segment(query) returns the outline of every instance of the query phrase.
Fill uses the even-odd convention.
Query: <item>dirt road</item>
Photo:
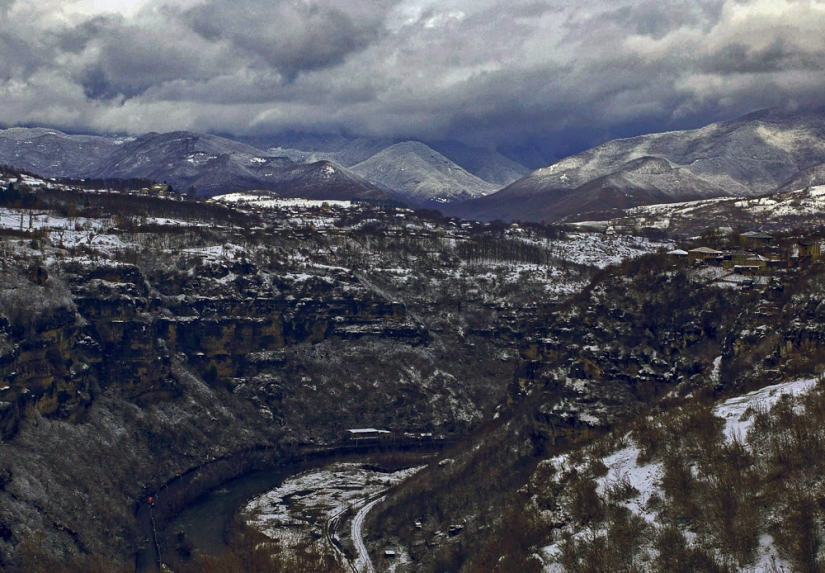
[[[384,500],[386,496],[381,496],[366,503],[358,512],[353,519],[351,527],[351,537],[357,553],[357,557],[355,561],[355,568],[360,573],[375,573],[374,569],[362,537],[362,529],[364,520],[369,511],[378,503]]]

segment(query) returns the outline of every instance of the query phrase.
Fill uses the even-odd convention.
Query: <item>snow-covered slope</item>
[[[467,203],[454,212],[469,218],[494,218],[536,220],[553,220],[567,215],[602,209],[670,201],[681,201],[703,197],[733,195],[743,196],[764,194],[775,190],[804,170],[825,162],[825,115],[822,111],[790,114],[763,110],[732,121],[714,124],[695,130],[668,132],[612,141],[533,172],[493,195]]]
[[[69,135],[56,130],[40,128],[12,128],[0,131],[0,163],[12,166],[49,177],[86,177],[99,166],[100,162],[129,140],[123,139],[81,135]]]
[[[623,171],[634,161],[644,157],[658,157],[680,166],[709,184],[723,188],[727,193],[740,195],[765,193],[774,189],[800,170],[825,160],[825,117],[820,113],[813,113],[785,116],[770,112],[758,112],[733,121],[713,124],[701,129],[654,134],[612,141],[534,172],[510,188],[515,192],[529,194],[548,189],[573,189],[601,176]],[[683,186],[683,194],[694,192],[689,186]]]
[[[284,157],[275,157],[248,145],[222,137],[192,132],[150,133],[137,138],[114,138],[80,135],[68,135],[54,130],[17,128],[0,131],[0,163],[27,170],[47,177],[102,178],[144,178],[171,184],[177,190],[183,192],[193,185],[199,195],[210,195],[248,189],[262,189],[279,192],[282,196],[348,200],[356,197],[394,201],[398,199],[344,168],[326,161],[298,163]]]
[[[421,203],[431,202],[442,203],[482,196],[495,192],[500,186],[485,181],[469,173],[442,155],[422,143],[410,141],[394,145],[378,153],[367,160],[354,166],[352,171],[375,183],[390,189],[411,200]]]
[[[818,225],[825,208],[825,184],[791,191],[784,191],[756,197],[725,197],[683,202],[646,205],[613,212],[609,218],[598,220],[581,220],[582,218],[571,217],[564,220],[584,228],[605,230],[609,225],[618,230],[648,228],[667,230],[672,233],[686,236],[695,235],[704,230],[716,228],[759,228],[771,232],[787,231],[795,227]]]
[[[643,460],[643,448],[633,434],[628,434],[619,441],[624,445],[605,456],[578,463],[573,455],[563,454],[541,462],[545,473],[558,475],[587,474],[594,461],[604,469],[595,480],[595,494],[606,507],[611,503],[633,515],[639,530],[647,529],[647,539],[668,522],[666,507],[661,500],[669,498],[665,489],[665,480],[673,480],[673,468],[669,477],[663,459]],[[712,415],[723,420],[723,443],[730,444],[735,441],[746,455],[760,456],[759,441],[749,434],[758,412],[768,412],[785,397],[800,397],[815,389],[817,382],[813,379],[799,379],[773,385],[724,401],[713,408]],[[762,516],[754,534],[754,545],[747,554],[747,565],[733,568],[740,571],[767,572],[788,572],[794,569],[788,559],[787,551],[781,551],[771,534],[770,521]],[[566,539],[588,542],[592,539],[613,533],[597,528],[586,529],[570,521],[563,534],[559,532],[554,538],[554,543],[544,548],[541,555],[546,573],[563,573],[568,570],[563,566],[564,556]],[[722,483],[720,468],[704,466],[690,460],[688,466],[694,484],[707,480],[715,484]],[[660,550],[643,541],[638,546],[640,563],[655,563]],[[700,534],[686,530],[687,546],[708,548],[713,546],[706,532]],[[803,408],[798,401],[792,410],[799,415]],[[648,566],[640,566],[638,571],[654,571]],[[708,554],[715,555],[719,548],[712,548]],[[648,417],[648,423],[659,423],[652,417]]]
[[[454,141],[429,143],[429,146],[474,175],[488,182],[493,183],[502,187],[510,184],[529,173],[530,169],[512,160],[495,150],[473,147]]]
[[[284,196],[297,196],[320,199],[350,199],[354,197],[365,197],[382,200],[390,197],[361,178],[342,167],[326,162],[300,164],[283,157],[272,157],[251,146],[216,136],[189,132],[175,132],[164,134],[148,134],[120,147],[99,168],[95,174],[99,177],[142,177],[170,183],[181,190],[193,185],[200,196],[249,189],[263,189],[275,191]]]

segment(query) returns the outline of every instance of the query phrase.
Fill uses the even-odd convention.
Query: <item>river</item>
[[[426,443],[387,448],[344,448],[327,452],[316,452],[311,455],[285,462],[273,468],[260,471],[253,471],[223,483],[186,505],[184,509],[163,523],[158,519],[157,528],[160,532],[155,536],[152,520],[152,509],[143,504],[137,514],[146,538],[136,556],[136,570],[140,573],[157,571],[159,561],[156,548],[160,550],[161,560],[167,551],[174,551],[167,540],[180,531],[195,551],[216,553],[226,547],[226,536],[240,508],[249,500],[275,488],[291,476],[313,469],[344,462],[389,466],[397,468],[419,464],[423,458],[443,449],[447,442],[434,441]]]

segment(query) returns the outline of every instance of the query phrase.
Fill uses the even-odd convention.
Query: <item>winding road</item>
[[[198,480],[201,474],[208,475],[210,468],[227,462],[230,457],[207,463],[171,480],[155,492],[156,499],[180,500],[180,509],[174,504],[160,504],[152,510],[145,501],[136,510],[136,520],[141,535],[136,541],[135,565],[137,573],[153,573],[160,570],[158,555],[164,535],[170,531],[183,531],[195,550],[212,551],[225,547],[224,533],[233,521],[240,508],[251,498],[271,490],[290,476],[326,465],[333,460],[379,463],[383,454],[408,454],[417,464],[459,441],[455,439],[424,441],[398,441],[392,444],[376,444],[372,446],[350,445],[327,448],[306,449],[287,458],[270,460],[267,464],[255,458],[249,463],[234,458],[233,468],[263,466],[267,469],[256,470],[252,469],[240,474],[229,471],[226,479],[220,481]],[[330,518],[327,527],[327,535],[330,542],[340,553],[351,569],[356,566],[342,550],[336,533],[343,513]],[[357,535],[358,543],[358,562],[363,570],[374,571],[363,543],[360,531],[368,509],[360,505],[361,511]],[[225,488],[219,496],[214,494],[218,487]],[[202,488],[200,481],[208,485]]]
[[[341,518],[350,508],[348,507],[331,517],[326,524],[325,531],[326,539],[330,546],[338,555],[341,559],[354,573],[358,573],[354,565],[350,560],[341,545],[337,532]]]
[[[363,522],[368,512],[378,503],[384,500],[387,497],[383,495],[370,501],[360,508],[358,512],[353,519],[351,526],[351,538],[356,550],[357,556],[354,564],[356,570],[360,573],[375,573],[375,571],[363,540],[362,533]]]

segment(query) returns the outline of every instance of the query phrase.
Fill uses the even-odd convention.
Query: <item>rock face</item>
[[[747,115],[732,121],[713,124],[698,130],[660,133],[612,141],[533,172],[495,194],[453,207],[449,211],[468,218],[488,220],[492,218],[553,221],[564,216],[646,204],[738,195],[758,195],[776,190],[805,170],[825,162],[825,115],[821,111],[792,114],[765,111]]]
[[[353,341],[365,338],[387,339],[414,347],[428,342],[427,330],[408,319],[404,304],[383,300],[360,287],[352,273],[334,277],[332,285],[326,280],[306,278],[299,286],[299,298],[263,297],[254,282],[259,270],[253,263],[239,262],[204,267],[196,277],[172,271],[145,275],[136,265],[68,264],[60,268],[60,283],[55,278],[41,286],[23,285],[17,288],[37,289],[44,308],[18,307],[18,312],[39,312],[41,317],[29,324],[5,324],[8,344],[16,343],[12,352],[4,355],[1,373],[10,386],[4,392],[5,407],[2,413],[3,439],[12,438],[29,405],[34,405],[41,414],[75,420],[91,400],[90,392],[100,392],[116,383],[122,396],[141,405],[172,399],[180,395],[180,388],[171,372],[171,357],[184,353],[193,367],[213,383],[224,378],[255,378],[270,364],[283,365],[284,359],[275,356],[286,347],[335,339]],[[56,298],[53,289],[63,288],[63,306],[45,306]],[[295,285],[286,279],[273,287],[282,292],[294,291]],[[336,293],[335,283],[347,286],[348,294]],[[225,286],[218,282],[228,278],[233,280]]]
[[[47,188],[34,192],[21,183],[13,199],[38,206],[31,219],[47,224],[66,225],[57,231],[0,227],[0,564],[16,564],[22,541],[36,536],[50,554],[87,553],[131,559],[145,536],[133,514],[138,505],[167,482],[210,461],[264,449],[275,462],[299,448],[340,446],[346,428],[375,426],[393,431],[463,436],[488,418],[507,393],[521,310],[499,311],[500,302],[483,302],[479,293],[463,298],[475,276],[455,274],[460,265],[455,254],[443,257],[435,245],[451,246],[456,228],[443,221],[418,221],[412,212],[365,205],[303,207],[271,216],[228,210],[220,205],[114,193],[85,193]],[[69,202],[103,218],[62,218]],[[502,297],[520,298],[518,287],[502,283]]]

